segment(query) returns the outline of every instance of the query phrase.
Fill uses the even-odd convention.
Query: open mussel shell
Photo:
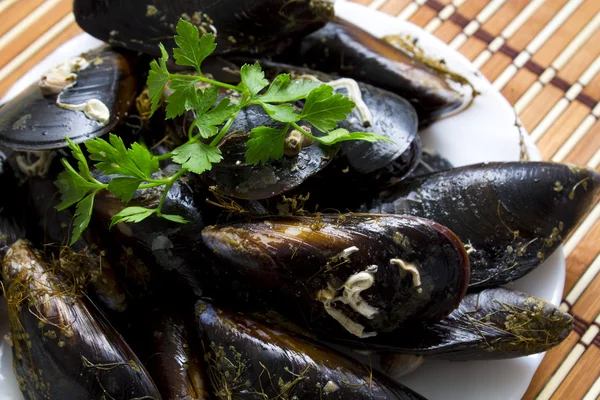
[[[521,292],[503,288],[490,288],[477,293],[469,293],[462,301],[459,307],[446,318],[435,324],[402,328],[394,332],[380,335],[357,343],[356,348],[413,355],[452,360],[477,360],[515,358],[546,351],[556,346],[566,338],[573,328],[573,318],[553,305]]]
[[[431,219],[451,229],[462,241],[468,249],[471,263],[471,288],[496,286],[523,276],[538,266],[553,253],[597,201],[600,190],[600,174],[588,168],[545,162],[508,162],[504,163],[486,163],[462,167],[418,178],[399,186],[393,191],[376,200],[364,209],[373,212],[407,214]]]
[[[3,260],[3,273],[11,332],[9,339],[12,345],[14,366],[25,399],[47,398],[51,399],[136,398],[147,398],[160,399],[160,394],[141,363],[121,337],[86,298],[77,293],[77,289],[47,266],[27,242],[19,240],[11,246]]]
[[[333,2],[329,0],[229,0],[174,0],[170,1],[158,0],[145,1],[137,0],[111,0],[99,2],[92,0],[75,0],[73,7],[76,20],[80,27],[91,35],[112,45],[122,47],[160,57],[159,43],[163,43],[168,50],[175,47],[173,37],[176,33],[176,25],[181,17],[198,26],[201,33],[211,33],[216,35],[217,48],[215,53],[270,53],[280,51],[288,45],[294,38],[301,37],[324,25],[333,15]]]
[[[139,57],[128,52],[103,47],[86,54],[69,60],[47,72],[38,83],[32,85],[17,97],[0,108],[0,145],[19,150],[49,150],[68,146],[65,137],[77,143],[105,134],[125,119],[128,111],[135,101],[141,81],[136,70],[139,62]]]
[[[219,146],[223,155],[223,161],[214,165],[209,173],[210,179],[216,183],[216,191],[221,194],[241,199],[254,200],[269,198],[286,192],[295,188],[307,179],[321,171],[331,160],[335,155],[338,149],[334,147],[326,147],[313,143],[308,143],[300,148],[298,154],[291,154],[280,159],[257,165],[248,165],[245,161],[246,145],[252,128],[261,125],[248,126],[240,132],[229,135]],[[240,115],[232,128],[235,132],[237,126],[245,126],[246,116]],[[263,114],[262,110],[248,110],[240,114],[249,114],[255,112]],[[305,136],[298,133],[300,139],[304,141]]]
[[[408,54],[339,17],[319,30],[305,37],[301,42],[291,47],[278,59],[291,64],[304,65],[317,70],[333,73],[365,82],[397,94],[407,99],[415,108],[419,116],[419,123],[423,125],[431,122],[440,116],[457,108],[463,104],[463,96],[452,88],[441,74]]]
[[[256,293],[250,295],[251,300],[266,303],[297,323],[306,324],[301,315],[312,315],[310,328],[316,331],[340,334],[349,332],[358,337],[368,337],[384,331],[390,331],[405,323],[417,321],[438,321],[457,307],[466,290],[469,273],[468,257],[462,244],[452,232],[434,222],[414,217],[359,214],[342,215],[322,215],[315,217],[280,217],[208,227],[202,233],[205,244],[215,253],[217,269],[235,272],[244,283],[254,287]]]
[[[196,320],[201,343],[204,350],[204,360],[214,395],[218,398],[241,398],[252,395],[257,398],[338,399],[423,399],[423,397],[403,386],[390,380],[379,373],[309,339],[289,333],[281,329],[270,327],[239,314],[232,313],[219,309],[208,303],[199,300],[196,306]]]

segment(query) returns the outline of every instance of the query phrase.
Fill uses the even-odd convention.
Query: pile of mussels
[[[390,40],[379,39],[334,16],[331,2],[324,0],[170,0],[74,0],[74,13],[81,28],[108,44],[62,64],[0,110],[1,175],[0,236],[3,293],[7,301],[15,372],[22,392],[26,399],[420,399],[424,398],[393,380],[425,359],[470,360],[511,358],[542,352],[560,343],[572,330],[572,317],[545,301],[499,286],[526,275],[550,256],[596,202],[600,188],[600,174],[584,167],[543,162],[488,163],[455,168],[441,156],[422,148],[417,130],[469,102],[445,73]],[[164,211],[184,216],[191,223],[180,225],[154,216],[137,224],[120,224],[109,230],[109,222],[125,205],[107,193],[98,194],[90,227],[74,245],[67,246],[73,212],[57,212],[58,194],[53,183],[62,167],[58,158],[67,156],[65,134],[78,143],[111,131],[130,143],[142,138],[159,155],[182,143],[193,115],[165,122],[164,114],[149,118],[149,101],[144,86],[148,63],[158,52],[158,41],[172,49],[175,24],[180,17],[190,20],[204,32],[216,33],[218,53],[206,63],[210,74],[222,81],[238,83],[240,64],[258,59],[270,76],[282,72],[330,83],[338,91],[354,97],[362,107],[341,124],[344,128],[386,135],[394,142],[351,142],[329,149],[298,140],[287,140],[285,158],[257,166],[242,163],[247,135],[253,127],[273,123],[261,108],[251,106],[240,114],[221,148],[225,159],[205,176],[187,176],[169,189]],[[160,190],[140,191],[130,203],[152,207],[162,195]],[[369,367],[351,358],[372,356]],[[177,165],[162,165],[164,174],[171,174]]]

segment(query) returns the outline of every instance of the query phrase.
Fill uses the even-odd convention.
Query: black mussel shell
[[[353,132],[368,132],[377,134],[387,137],[391,142],[380,141],[373,143],[362,141],[354,141],[342,142],[341,153],[351,168],[361,174],[378,173],[407,153],[417,138],[418,120],[416,112],[413,106],[403,98],[393,93],[365,83],[357,77],[356,80],[337,77],[317,71],[311,69],[261,60],[260,62],[267,74],[273,77],[278,74],[285,73],[291,74],[293,78],[317,80],[332,85],[337,93],[341,93],[351,98],[357,105],[345,121],[339,122],[339,126]],[[407,168],[414,168],[414,164],[408,164]],[[418,151],[420,157],[420,145]]]
[[[413,171],[405,177],[408,179],[429,175],[433,173],[444,171],[454,168],[454,165],[448,160],[432,149],[424,148],[421,153],[421,157]]]
[[[321,332],[345,334],[345,330],[359,337],[365,337],[392,330],[405,323],[417,321],[438,321],[457,307],[466,290],[469,273],[468,258],[461,242],[447,229],[431,221],[414,217],[359,214],[342,215],[322,215],[315,217],[280,217],[208,227],[201,233],[205,243],[216,255],[216,275],[221,271],[234,271],[240,281],[254,288],[256,292],[249,294],[250,301],[265,303],[297,323],[306,324],[301,315],[312,316],[309,328]],[[231,286],[236,280],[226,276]]]
[[[459,237],[468,249],[471,266],[470,288],[495,286],[520,278],[538,266],[553,253],[597,201],[600,190],[600,174],[588,168],[544,162],[507,162],[478,164],[454,169],[418,178],[406,183],[364,208],[370,212],[406,214],[428,218],[448,227]]]
[[[337,17],[336,19],[308,36],[296,45],[292,46],[277,59],[291,64],[306,65],[314,69],[356,79],[382,88],[406,98],[415,108],[419,117],[419,124],[423,125],[431,122],[440,116],[457,108],[463,104],[462,95],[455,91],[438,72],[381,39],[375,37],[358,27]]]
[[[196,307],[196,317],[201,343],[204,349],[204,358],[213,393],[218,398],[248,398],[345,399],[424,399],[420,395],[372,370],[367,366],[358,363],[305,337],[297,336],[280,329],[267,326],[241,315],[227,312],[200,300]]]
[[[154,306],[149,307],[146,302],[138,314],[138,318],[133,320],[134,325],[132,334],[125,337],[131,338],[131,344],[156,384],[164,399],[177,400],[201,400],[210,398],[208,394],[210,390],[204,365],[202,363],[202,349],[197,342],[194,320],[194,300],[187,304],[179,299],[176,305],[162,295]]]
[[[78,294],[76,288],[49,268],[27,242],[19,240],[11,246],[3,260],[3,272],[11,331],[10,340],[12,344],[14,367],[25,399],[51,398],[56,399],[130,398],[147,398],[160,399],[160,394],[141,363],[121,337],[87,299]]]
[[[106,192],[99,192],[94,203],[94,218],[105,228],[105,232],[116,246],[125,246],[133,252],[133,257],[137,258],[151,270],[159,270],[160,272],[173,273],[181,279],[184,284],[201,293],[202,286],[194,270],[197,265],[202,265],[202,256],[205,250],[202,243],[201,232],[205,225],[205,219],[215,221],[217,217],[204,214],[204,203],[209,194],[206,188],[199,182],[187,177],[183,177],[173,184],[167,195],[162,209],[164,214],[182,216],[188,223],[184,224],[178,223],[156,216],[152,216],[138,223],[119,223],[106,232],[113,216],[128,206],[141,206],[155,209],[163,193],[163,188],[148,189],[138,192],[131,202],[125,204],[119,199]],[[170,176],[177,171],[172,164],[155,178]],[[103,176],[100,180],[112,179]]]
[[[6,158],[5,154],[0,149],[0,186],[3,192],[0,196],[0,258],[6,248],[21,238],[25,237],[25,228],[24,224],[25,218],[25,208],[22,206],[24,198],[19,187],[17,180],[11,167]]]
[[[301,37],[324,25],[333,15],[333,3],[328,0],[191,0],[152,1],[129,0],[109,0],[100,2],[92,0],[75,0],[73,8],[76,20],[80,27],[90,34],[112,45],[122,47],[160,57],[159,43],[163,43],[168,50],[176,46],[172,38],[176,33],[176,26],[180,18],[186,19],[198,27],[201,33],[212,33],[216,35],[217,48],[215,54],[232,53],[271,53],[283,50],[296,38]]]
[[[65,137],[77,143],[105,134],[124,120],[130,107],[134,104],[141,82],[138,75],[139,56],[120,50],[103,47],[81,56],[86,62],[74,63],[73,59],[65,61],[65,65],[73,61],[75,66],[67,72],[76,74],[76,78],[49,71],[40,82],[32,85],[17,97],[0,108],[0,145],[19,150],[49,150],[68,146]],[[95,112],[88,112],[66,109],[57,105],[58,100],[65,105],[74,105],[93,104]],[[75,85],[70,86],[75,78]],[[102,107],[107,108],[101,112]],[[87,62],[87,67],[82,67]]]
[[[504,288],[490,288],[477,293],[469,293],[462,301],[458,309],[440,322],[426,326],[413,326],[367,339],[357,344],[357,349],[364,349],[452,360],[474,360],[514,358],[547,351],[556,346],[566,338],[573,329],[573,318],[553,305],[524,293]]]
[[[299,153],[260,165],[248,165],[245,160],[246,146],[252,127],[248,125],[247,129],[241,129],[242,133],[229,134],[219,146],[223,155],[223,160],[219,163],[214,165],[209,173],[210,179],[216,183],[216,191],[224,195],[242,199],[255,200],[273,197],[293,189],[310,177],[323,169],[335,155],[337,151],[337,147],[326,147],[313,143],[301,148]],[[246,116],[240,115],[233,126],[242,126],[246,120]],[[247,110],[245,114],[253,113],[253,110]]]

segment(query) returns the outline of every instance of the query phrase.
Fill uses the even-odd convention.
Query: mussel
[[[67,147],[66,137],[77,143],[99,136],[112,130],[118,124],[124,121],[128,111],[135,102],[141,81],[138,69],[139,57],[124,50],[118,50],[107,47],[102,47],[93,51],[65,61],[44,74],[39,82],[31,86],[17,97],[0,108],[0,145],[19,150],[37,151]]]
[[[441,321],[432,325],[407,327],[364,340],[357,344],[357,349],[413,355],[452,360],[475,360],[515,358],[546,351],[556,346],[568,336],[573,328],[573,318],[553,305],[524,293],[504,288],[483,289],[480,293],[469,293],[462,301],[458,309]]]
[[[131,249],[133,257],[137,258],[151,270],[176,275],[184,287],[191,288],[201,294],[203,285],[195,271],[197,265],[202,265],[204,250],[201,236],[201,232],[205,225],[204,203],[208,192],[205,187],[191,178],[179,180],[171,187],[166,197],[163,208],[163,213],[179,215],[187,220],[187,224],[177,223],[155,216],[135,224],[118,224],[105,233],[115,246],[125,246]],[[113,216],[128,206],[140,206],[156,208],[164,191],[159,187],[151,190],[139,191],[130,203],[126,204],[109,193],[103,191],[97,195],[94,205],[94,218],[107,229]],[[159,173],[169,176],[175,171],[176,166],[172,165]],[[208,217],[210,221],[216,221],[216,215]],[[103,181],[112,177],[102,177]]]
[[[2,262],[5,294],[8,304],[8,310],[11,333],[9,339],[12,345],[14,366],[21,390],[26,399],[48,398],[53,399],[65,398],[68,394],[68,399],[113,398],[145,398],[160,399],[160,394],[141,363],[121,337],[86,298],[79,293],[77,288],[46,265],[39,254],[26,241],[20,240],[10,246]]]
[[[318,399],[322,398],[343,399],[424,399],[420,395],[378,373],[358,364],[352,360],[307,338],[294,335],[283,330],[265,325],[239,314],[235,314],[215,307],[203,301],[199,301],[196,306],[196,317],[200,340],[204,349],[204,360],[215,397],[220,399],[243,398]]]
[[[470,288],[491,287],[505,283],[523,276],[538,266],[553,253],[595,203],[600,193],[600,174],[588,168],[545,162],[508,162],[504,163],[488,163],[466,166],[417,178],[400,186],[363,208],[372,212],[414,215],[431,219],[449,228],[459,237],[468,249],[471,266]]]
[[[205,244],[216,256],[216,275],[221,271],[233,271],[241,281],[255,289],[249,296],[250,300],[265,303],[297,323],[306,324],[315,331],[343,334],[349,332],[358,337],[366,337],[393,330],[402,324],[417,321],[437,321],[455,309],[466,291],[469,273],[468,257],[461,242],[447,229],[431,221],[414,217],[359,214],[342,215],[322,215],[315,217],[280,217],[208,227],[202,233]]]
[[[164,399],[175,400],[201,400],[209,398],[210,387],[202,361],[202,348],[198,343],[194,321],[194,302],[188,298],[180,299],[165,299],[163,294],[150,308],[146,301],[138,313],[138,317],[132,321],[134,326],[130,335],[126,335],[130,340],[132,346],[148,371],[159,389]]]
[[[100,2],[92,0],[75,0],[73,6],[76,20],[80,27],[88,33],[112,45],[122,47],[160,57],[158,44],[162,42],[168,50],[176,46],[173,40],[177,23],[180,18],[186,19],[196,25],[202,33],[211,33],[216,35],[217,53],[260,53],[281,51],[295,38],[303,36],[324,25],[333,15],[333,2],[329,0],[195,0],[150,1],[130,0],[109,0]]]
[[[336,19],[317,31],[307,36],[299,43],[291,47],[277,59],[286,63],[305,65],[317,70],[334,73],[340,76],[351,78],[377,86],[404,97],[413,104],[419,117],[419,125],[426,125],[440,116],[463,105],[463,96],[450,86],[443,75],[429,66],[383,40],[375,37],[358,27],[340,18]]]

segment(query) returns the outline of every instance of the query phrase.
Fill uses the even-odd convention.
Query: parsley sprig
[[[58,176],[56,183],[63,199],[56,209],[63,210],[76,204],[72,244],[76,241],[89,224],[96,194],[105,189],[128,203],[139,189],[165,187],[157,208],[127,207],[113,217],[111,226],[123,222],[139,222],[153,215],[178,223],[187,223],[181,216],[164,214],[162,210],[168,191],[175,182],[188,172],[201,174],[209,170],[223,158],[218,146],[229,131],[240,111],[251,105],[260,105],[271,118],[286,125],[281,129],[263,126],[253,128],[247,143],[246,164],[255,165],[284,157],[285,137],[290,130],[296,130],[322,145],[330,146],[343,141],[360,140],[372,142],[389,139],[379,135],[363,132],[351,132],[338,126],[354,108],[355,104],[343,94],[336,94],[330,85],[301,79],[292,80],[290,74],[280,74],[269,83],[259,63],[243,66],[240,71],[241,81],[237,86],[210,79],[202,73],[202,62],[216,50],[215,37],[211,34],[200,35],[197,27],[180,18],[175,39],[177,47],[173,51],[176,65],[194,68],[196,75],[175,74],[170,72],[167,65],[170,56],[160,43],[161,58],[151,62],[147,83],[151,105],[151,114],[155,113],[161,103],[167,84],[171,93],[166,99],[166,119],[174,119],[192,110],[195,117],[188,131],[188,141],[171,152],[157,157],[138,142],[127,148],[118,136],[110,134],[108,141],[98,138],[85,142],[89,157],[101,174],[113,176],[109,183],[102,183],[92,175],[85,155],[80,146],[69,141],[69,146],[77,163],[77,170],[65,159],[61,160],[66,169]],[[159,170],[159,160],[170,159],[181,166],[178,172],[168,178],[156,179],[151,176]],[[237,92],[238,101],[233,102],[228,97],[218,100],[220,88]],[[317,135],[299,125],[300,120],[309,123],[323,135]],[[302,111],[298,112],[291,102],[304,100]]]

